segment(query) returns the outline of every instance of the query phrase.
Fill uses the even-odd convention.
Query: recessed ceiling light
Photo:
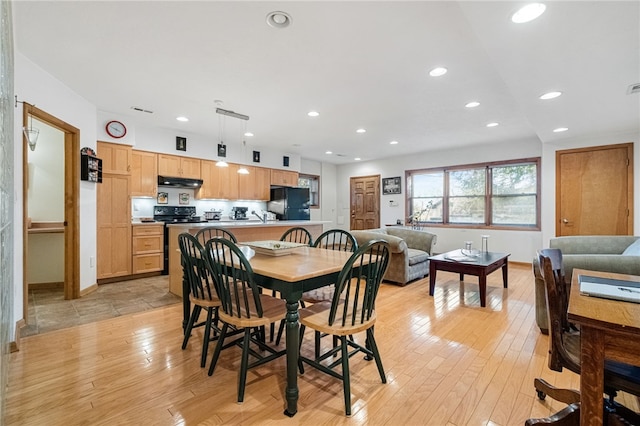
[[[329,154],[328,155],[332,154],[332,151],[326,151],[325,154]]]
[[[546,6],[541,3],[531,3],[521,8],[513,14],[511,18],[512,22],[517,23],[524,23],[529,22],[537,18],[545,12]]]
[[[308,116],[312,117],[316,117],[320,115],[319,114],[317,111],[310,111],[309,113],[308,111]]]
[[[354,159],[355,161],[359,161],[362,159],[359,157],[355,157]]]
[[[562,92],[558,91],[553,91],[544,94],[539,97],[539,99],[543,100],[547,100],[556,98],[562,95]]]
[[[394,141],[390,141],[391,146],[392,145],[394,145],[398,144],[398,141],[392,140]]]
[[[285,12],[279,11],[275,11],[268,14],[266,18],[266,21],[269,26],[280,29],[288,27],[292,23],[292,19],[290,15]]]
[[[443,75],[447,73],[447,68],[441,67],[436,67],[429,72],[430,76],[434,77],[438,77]]]
[[[496,122],[493,122],[489,123],[485,126],[488,127],[495,127],[499,125],[500,124]]]
[[[480,105],[480,103],[476,101],[471,101],[464,106],[467,108],[472,108],[476,107]]]
[[[560,127],[555,129],[554,128],[553,132],[558,133],[567,131],[569,129],[566,127]]]
[[[188,122],[190,120],[186,117],[182,116],[179,116],[175,119],[178,121],[184,122]]]
[[[366,133],[366,129],[362,128],[360,128],[355,131],[358,133]]]
[[[244,136],[250,137],[254,136],[254,134],[250,132],[246,132],[245,134],[244,132]]]

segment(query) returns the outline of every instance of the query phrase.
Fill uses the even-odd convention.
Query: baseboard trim
[[[98,285],[107,284],[115,282],[127,281],[132,280],[157,276],[163,275],[160,271],[157,272],[150,272],[123,276],[106,278],[98,279],[97,281]]]
[[[80,290],[80,297],[86,296],[87,295],[97,290],[98,288],[98,284],[95,283],[90,286],[84,289]]]
[[[64,288],[64,282],[42,282],[40,283],[29,283],[28,286],[28,290],[50,289]]]
[[[20,343],[21,329],[26,326],[26,322],[24,319],[20,319],[20,320],[16,322],[15,335],[15,340],[10,342],[9,349],[11,353],[19,351]]]

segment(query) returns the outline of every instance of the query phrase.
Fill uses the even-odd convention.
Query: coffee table
[[[436,278],[436,273],[438,270],[457,273],[460,273],[460,280],[462,282],[465,274],[479,277],[480,298],[481,308],[486,306],[486,276],[502,267],[503,283],[504,288],[508,288],[508,253],[486,252],[473,252],[473,256],[465,256],[460,249],[430,257],[429,290],[429,295],[433,297]]]

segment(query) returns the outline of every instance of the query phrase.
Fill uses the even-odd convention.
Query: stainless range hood
[[[176,177],[162,176],[158,176],[158,186],[172,187],[181,188],[187,188],[196,189],[201,187],[204,182],[200,179],[195,179]]]

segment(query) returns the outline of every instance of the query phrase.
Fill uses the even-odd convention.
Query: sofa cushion
[[[640,256],[640,239],[638,239],[632,244],[626,248],[622,255],[633,256]]]
[[[409,265],[411,266],[422,262],[426,262],[428,260],[429,254],[421,250],[416,249],[408,248],[409,261]]]

